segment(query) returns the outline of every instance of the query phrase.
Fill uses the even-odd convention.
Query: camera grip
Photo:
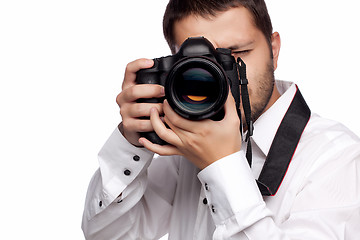
[[[141,132],[139,136],[144,137],[153,143],[161,145],[164,145],[169,144],[163,140],[153,131],[151,132]],[[138,99],[137,102],[142,103],[162,103],[164,100],[164,98],[148,98],[150,99],[140,98],[142,99]],[[141,119],[149,119],[149,117],[141,117]]]
[[[159,77],[159,73],[157,69],[153,67],[153,68],[138,70],[135,82],[138,84],[160,84]],[[142,132],[141,131],[140,136],[145,138],[153,143],[161,145],[164,145],[169,144],[163,140],[153,131],[151,132]],[[160,98],[141,98],[136,101],[139,103],[161,103],[164,101],[164,97]],[[150,119],[147,117],[142,117],[145,119]],[[155,60],[155,65],[156,67],[157,63]]]
[[[168,143],[163,140],[153,131],[151,132],[146,132],[140,133],[140,136],[145,138],[155,144],[163,145],[167,145]]]

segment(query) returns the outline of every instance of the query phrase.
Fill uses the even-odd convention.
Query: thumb
[[[239,118],[238,113],[238,111],[240,110],[236,109],[236,104],[233,96],[230,90],[226,101],[224,105],[225,115],[224,119],[225,118],[235,118],[233,117]]]

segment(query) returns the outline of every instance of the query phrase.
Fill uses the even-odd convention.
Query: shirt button
[[[212,205],[211,208],[212,212],[215,213],[216,211],[215,207]]]
[[[206,184],[205,182],[205,188],[208,192],[209,188],[207,182]]]
[[[119,203],[120,203],[124,200],[120,199],[116,202]]]
[[[137,155],[133,156],[133,158],[134,161],[139,161],[140,159],[141,158]]]
[[[127,177],[128,176],[131,174],[131,171],[127,169],[124,171],[124,173]]]
[[[102,201],[99,201],[99,207],[102,207]]]
[[[206,204],[208,203],[207,198],[204,198],[203,200],[203,204],[207,205]]]

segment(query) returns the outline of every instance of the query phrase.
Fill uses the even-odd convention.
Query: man
[[[164,18],[164,34],[174,54],[187,38],[203,36],[217,48],[230,48],[235,59],[239,57],[246,63],[249,93],[255,130],[251,138],[253,158],[249,165],[246,155],[246,143],[242,142],[242,134],[239,130],[241,122],[238,117],[233,98],[229,95],[224,107],[225,115],[221,121],[204,120],[192,122],[177,115],[165,100],[163,104],[153,103],[138,103],[136,99],[164,97],[164,88],[159,85],[135,85],[136,72],[154,65],[152,60],[140,59],[128,64],[125,74],[122,91],[117,98],[122,118],[122,122],[106,143],[99,154],[100,167],[90,182],[83,218],[83,230],[87,239],[157,239],[169,232],[169,239],[357,239],[360,234],[358,227],[360,220],[360,171],[360,140],[342,125],[311,114],[296,85],[288,82],[275,81],[273,72],[276,68],[280,49],[280,35],[272,32],[271,23],[264,1],[258,0],[248,1],[170,0]],[[169,145],[158,145],[140,137],[139,133],[154,130]],[[241,107],[242,117],[245,111]],[[142,118],[151,116],[149,120]]]

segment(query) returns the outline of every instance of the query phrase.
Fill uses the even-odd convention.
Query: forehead
[[[249,41],[253,41],[262,33],[255,25],[252,15],[245,7],[236,7],[220,13],[218,15],[205,18],[200,16],[192,15],[178,21],[174,25],[174,37],[177,49],[188,37],[194,37],[203,36],[210,40],[215,47],[222,47],[227,48],[231,47],[235,44],[240,44]]]

